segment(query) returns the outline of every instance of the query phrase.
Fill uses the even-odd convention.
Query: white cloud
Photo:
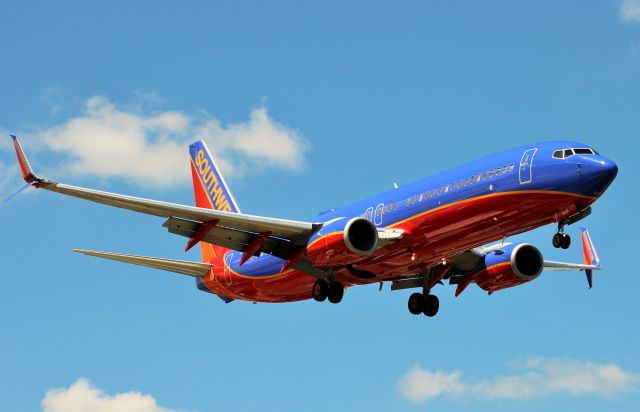
[[[129,392],[117,394],[113,396],[104,394],[102,390],[93,386],[87,379],[79,379],[68,388],[64,389],[55,389],[48,391],[42,402],[43,412],[159,412],[174,412],[175,410],[166,408],[159,406],[151,395],[144,394],[137,392]]]
[[[166,111],[149,114],[143,112],[140,104],[131,104],[126,111],[102,96],[93,96],[87,100],[80,115],[49,127],[37,128],[30,133],[23,134],[30,147],[25,147],[27,154],[44,145],[43,150],[56,152],[62,158],[44,174],[59,179],[61,174],[80,177],[118,178],[137,184],[166,188],[190,182],[187,145],[198,139],[205,139],[226,176],[237,177],[249,170],[267,168],[294,170],[302,169],[308,144],[299,132],[273,120],[263,106],[251,111],[248,121],[234,124],[223,124],[217,119],[207,114],[192,115],[178,111]],[[7,150],[7,145],[2,145],[0,150]]]
[[[640,0],[625,0],[621,4],[620,9],[620,13],[622,20],[628,22],[640,22]]]
[[[438,371],[432,372],[425,370],[418,366],[417,365],[401,378],[398,384],[398,388],[401,394],[407,399],[416,403],[420,403],[432,398],[443,395],[457,395],[463,386],[460,382],[461,372],[457,371],[446,373]]]
[[[463,373],[459,371],[450,372],[431,372],[417,366],[408,371],[399,381],[398,388],[401,395],[408,400],[417,403],[422,403],[432,398],[445,395],[450,397],[484,399],[526,399],[542,397],[558,394],[566,394],[574,396],[587,395],[610,396],[621,393],[640,391],[640,374],[629,372],[614,364],[599,364],[591,362],[583,362],[561,358],[532,358],[520,365],[521,372],[508,375],[499,375],[495,377],[476,381],[462,379]]]

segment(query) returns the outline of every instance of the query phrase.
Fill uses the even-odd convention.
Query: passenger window
[[[492,168],[489,172],[489,177],[493,177],[493,170]]]
[[[502,172],[503,174],[507,172],[508,168],[508,166],[504,166]]]
[[[451,190],[454,190],[456,186],[455,187],[455,182],[452,182],[450,186]]]
[[[487,172],[483,172],[483,174],[482,178],[485,179],[487,178]]]
[[[449,190],[449,186],[445,186],[444,191],[446,194]]]
[[[469,183],[469,179],[467,178],[465,178],[464,182],[464,186],[467,186]]]
[[[424,195],[424,199],[427,200],[428,200],[429,196],[429,192],[426,192]]]
[[[422,192],[419,196],[418,200],[420,203],[423,199],[423,195]]]
[[[394,210],[398,210],[399,205],[397,201],[394,205]]]
[[[462,186],[462,180],[459,180],[458,182],[458,186],[456,187],[461,188]]]
[[[500,174],[500,168],[498,168],[495,170],[495,174],[498,175]]]
[[[443,191],[442,187],[439,187],[438,190],[438,195],[441,195],[442,193],[442,189]]]
[[[434,197],[436,192],[436,191],[434,188],[431,192],[431,197]]]
[[[509,170],[510,172],[514,170],[514,164],[511,164],[509,168]]]
[[[409,197],[406,201],[406,206],[409,206],[411,202],[411,200]]]
[[[412,199],[412,204],[415,204],[417,200],[417,196],[415,194]]]

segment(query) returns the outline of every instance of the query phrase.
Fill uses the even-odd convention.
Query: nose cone
[[[601,156],[584,156],[579,159],[580,168],[580,172],[584,178],[586,178],[589,186],[592,190],[593,194],[597,196],[601,195],[609,186],[617,176],[618,170],[616,163],[611,160]]]

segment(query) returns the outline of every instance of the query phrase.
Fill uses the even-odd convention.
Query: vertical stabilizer
[[[204,141],[200,140],[189,146],[191,168],[193,183],[195,202],[196,206],[221,211],[240,213],[240,211],[231,192]],[[228,249],[203,242],[200,242],[203,262],[211,263],[217,257],[221,258]]]

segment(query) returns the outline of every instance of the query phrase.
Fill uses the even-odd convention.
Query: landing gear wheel
[[[569,248],[571,243],[571,239],[569,235],[565,233],[562,233],[560,236],[561,240],[560,247],[563,249],[567,249]]]
[[[318,279],[314,284],[312,290],[312,295],[315,300],[319,302],[323,301],[327,298],[329,290],[329,285],[326,281],[322,279]]]
[[[437,296],[429,294],[424,297],[424,304],[423,311],[424,315],[429,316],[427,317],[432,317],[436,315],[439,309],[439,300]]]
[[[343,285],[339,282],[331,282],[333,283],[329,284],[328,291],[328,298],[329,302],[336,304],[340,302],[342,300],[344,293],[344,289]]]
[[[552,243],[554,248],[560,248],[562,244],[562,238],[560,233],[556,233],[553,237],[552,239]]]
[[[425,305],[425,301],[424,296],[420,293],[415,292],[409,297],[408,304],[408,308],[410,312],[415,315],[422,313]]]

